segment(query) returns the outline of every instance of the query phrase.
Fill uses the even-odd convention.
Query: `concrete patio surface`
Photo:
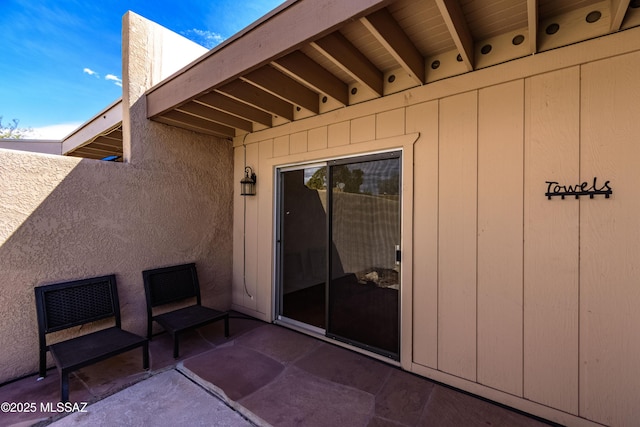
[[[185,335],[181,342],[181,357],[177,360],[172,359],[172,342],[165,333],[153,338],[150,347],[151,370],[142,371],[139,349],[72,373],[70,383],[70,402],[85,406],[56,411],[59,395],[57,370],[50,369],[46,378],[40,381],[32,376],[0,386],[0,402],[32,403],[36,411],[0,413],[0,426],[52,425],[57,427],[76,426],[172,426],[179,425],[202,426],[361,426],[365,427],[420,426],[481,426],[528,427],[552,425],[543,421],[441,385],[366,356],[315,338],[278,326],[232,314],[229,338],[225,340],[221,321]]]
[[[173,369],[158,374],[110,396],[89,406],[82,412],[75,412],[51,424],[56,427],[89,426],[99,427],[122,426],[209,426],[214,425],[222,427],[249,427],[253,425],[238,413],[178,372]]]

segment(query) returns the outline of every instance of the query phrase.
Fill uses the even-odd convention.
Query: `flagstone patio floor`
[[[46,378],[37,382],[37,374],[0,386],[0,402],[10,402],[17,411],[0,413],[0,426],[52,425],[57,426],[173,426],[177,425],[202,426],[328,426],[397,427],[401,426],[530,427],[554,425],[404,371],[396,367],[319,339],[279,326],[248,318],[238,313],[231,313],[229,338],[223,337],[223,324],[219,322],[184,335],[181,340],[180,359],[172,358],[172,344],[167,334],[157,335],[150,343],[151,370],[142,370],[140,350],[134,350],[75,372],[70,378],[70,404],[58,407],[59,377],[56,369],[50,369]]]

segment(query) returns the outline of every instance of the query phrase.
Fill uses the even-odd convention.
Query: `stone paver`
[[[320,378],[295,367],[289,367],[283,374],[270,384],[262,388],[251,395],[239,401],[241,405],[273,426],[284,427],[292,427],[303,426],[307,427],[360,426],[365,427],[372,416],[374,405],[374,396],[362,391]]]

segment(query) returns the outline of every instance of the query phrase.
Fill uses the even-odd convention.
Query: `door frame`
[[[279,323],[276,316],[277,252],[275,223],[277,219],[277,172],[279,168],[314,163],[325,159],[342,158],[402,149],[402,176],[401,247],[403,260],[401,302],[401,330],[400,363],[304,330],[292,325],[287,325],[292,329],[386,362],[410,370],[414,369],[412,357],[414,345],[426,341],[422,335],[434,336],[435,332],[431,326],[426,330],[416,330],[413,326],[414,321],[413,294],[413,244],[434,246],[433,238],[438,235],[434,229],[437,219],[431,215],[426,226],[421,226],[423,235],[421,240],[413,240],[414,226],[414,173],[424,180],[437,176],[437,160],[430,161],[427,168],[415,169],[414,162],[416,143],[422,140],[421,149],[437,159],[437,131],[422,136],[418,131],[399,135],[376,139],[367,139],[356,143],[328,144],[322,149],[290,152],[275,151],[273,138],[289,138],[287,133],[269,134],[269,138],[253,141],[254,147],[247,159],[257,165],[258,176],[269,177],[262,181],[256,207],[262,212],[260,222],[268,227],[256,229],[256,250],[252,252],[250,262],[254,263],[256,282],[254,286],[258,297],[250,301],[242,295],[238,297],[240,302],[233,305],[235,309],[268,322]],[[423,202],[437,202],[437,180],[433,186],[426,186],[427,193],[420,197]],[[421,284],[422,294],[437,286],[437,279],[431,280],[437,271],[437,265],[427,267],[435,273],[429,275],[429,281]],[[241,276],[243,265],[234,263],[234,285]],[[242,248],[242,231],[239,226],[235,235],[236,248]],[[236,161],[241,167],[243,158],[236,156]],[[438,313],[431,313],[428,317],[433,318]],[[426,315],[417,313],[421,319]]]
[[[297,321],[297,320],[281,316],[283,293],[283,258],[281,242],[282,234],[282,220],[283,186],[282,173],[314,167],[327,167],[328,187],[330,166],[395,158],[399,159],[400,174],[399,181],[399,239],[400,253],[404,255],[404,237],[405,185],[405,146],[361,153],[356,153],[308,161],[289,163],[281,165],[274,165],[274,260],[274,280],[272,288],[273,308],[273,322],[320,338],[398,365],[403,355],[403,337],[404,327],[403,313],[406,306],[403,295],[408,294],[405,290],[404,257],[400,260],[401,272],[399,278],[400,288],[398,298],[398,354],[387,354],[383,352],[370,350],[365,347],[351,343],[347,340],[338,340],[328,333],[328,328],[323,329]],[[331,235],[331,217],[330,213],[332,204],[329,187],[327,193],[327,224],[325,225],[328,243],[327,252],[331,251],[329,239]],[[327,254],[327,288],[330,281],[330,254]],[[329,301],[326,301],[326,322],[328,322]],[[413,161],[413,142],[411,148],[411,165]]]

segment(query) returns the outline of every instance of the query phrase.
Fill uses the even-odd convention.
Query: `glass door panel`
[[[326,166],[316,166],[280,172],[280,228],[279,232],[280,254],[280,269],[279,316],[325,330],[326,324],[327,226]]]
[[[327,335],[397,359],[399,352],[399,265],[396,261],[400,238],[400,152],[394,152],[363,158],[329,162],[330,214],[329,232],[332,249],[328,256],[330,273],[328,296],[328,316]]]

